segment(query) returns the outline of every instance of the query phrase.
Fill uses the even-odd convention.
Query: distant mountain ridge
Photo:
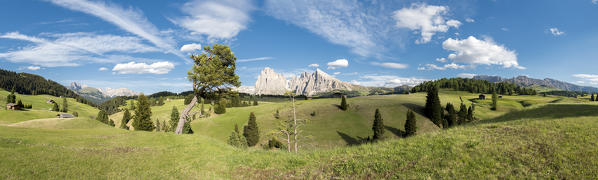
[[[317,68],[314,73],[303,72],[300,76],[291,78],[289,81],[281,74],[277,73],[272,69],[267,67],[262,70],[254,87],[248,86],[243,86],[235,89],[243,93],[262,95],[282,95],[287,91],[291,91],[299,95],[311,96],[320,93],[336,90],[345,90],[349,91],[363,89],[363,87],[346,82],[341,81],[326,73]]]
[[[81,96],[94,102],[98,104],[99,104],[110,99],[114,97],[121,96],[132,96],[140,94],[136,92],[126,88],[120,88],[116,89],[108,88],[96,88],[87,86],[87,85],[75,82],[72,82],[68,88]]]
[[[526,87],[530,87],[536,85],[550,88],[554,88],[569,91],[579,91],[594,92],[598,92],[598,88],[586,86],[581,86],[566,82],[548,78],[543,79],[538,79],[530,78],[526,76],[519,76],[512,78],[504,78],[499,76],[477,75],[472,78],[475,79],[486,80],[490,82],[507,82],[515,84],[521,86]]]

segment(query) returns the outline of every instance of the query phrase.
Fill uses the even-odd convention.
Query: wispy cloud
[[[402,77],[391,75],[365,75],[358,78],[360,79],[352,81],[351,82],[351,83],[364,86],[383,87],[395,87],[403,85],[414,86],[419,84],[427,80],[428,79],[424,79],[412,77]]]
[[[123,64],[116,64],[112,70],[120,74],[165,74],[174,69],[174,64],[170,62],[165,61],[163,62],[158,62],[150,64],[142,63],[131,62]]]
[[[34,70],[38,70],[41,68],[38,66],[28,66],[27,69],[29,70],[36,71]]]
[[[201,44],[193,43],[189,44],[187,44],[183,45],[180,49],[180,51],[185,52],[192,52],[198,50],[202,51],[202,47]]]
[[[238,59],[237,62],[247,62],[262,61],[274,59],[271,57],[257,57],[259,58],[254,58],[242,59]]]
[[[330,62],[327,63],[328,67],[328,69],[335,69],[343,67],[348,67],[349,65],[348,60],[346,59],[340,59]]]
[[[389,62],[381,62],[383,63],[377,62],[373,62],[370,64],[377,66],[378,66],[386,68],[399,69],[403,69],[408,68],[408,65],[406,64],[397,63]]]
[[[418,67],[418,70],[439,70],[456,69],[464,69],[468,67],[464,65],[454,64],[456,63],[451,63],[449,64],[445,64],[441,66],[440,66],[433,64],[427,64],[421,67]]]
[[[476,74],[468,73],[461,73],[457,75],[457,77],[466,78],[472,78],[476,76]]]
[[[264,4],[267,13],[272,16],[308,30],[311,32],[320,36],[332,43],[342,45],[350,48],[352,52],[362,56],[378,56],[384,49],[383,43],[390,38],[394,38],[397,36],[388,36],[392,27],[392,20],[384,10],[383,3],[352,1],[328,1],[308,0],[304,1],[284,0],[266,0]]]
[[[247,28],[247,24],[251,21],[250,13],[254,8],[253,2],[250,0],[209,0],[205,1],[193,0],[184,4],[181,9],[187,16],[171,19],[172,22],[188,30],[193,35],[204,35],[208,37],[208,39],[228,39],[233,38],[238,35],[239,32]]]
[[[156,46],[167,52],[172,53],[180,57],[185,58],[175,47],[175,42],[172,38],[166,37],[162,37],[159,30],[146,18],[140,10],[131,8],[126,9],[118,5],[110,3],[98,1],[76,0],[48,0],[51,2],[59,6],[75,11],[77,11],[95,16],[115,25],[124,30],[134,34],[147,40]]]
[[[598,75],[594,74],[575,74],[572,76],[583,79],[587,81],[591,84],[594,85],[598,85]]]
[[[308,67],[317,68],[319,67],[319,64],[309,64]]]
[[[1,34],[0,38],[27,41],[34,44],[22,47],[17,50],[0,53],[0,58],[4,58],[13,62],[26,63],[48,67],[67,66],[75,66],[79,65],[83,62],[120,62],[131,57],[121,54],[136,53],[156,52],[161,51],[154,47],[143,44],[141,39],[131,36],[100,35],[92,33],[85,33],[45,34],[46,37],[37,37],[24,35],[17,32]]]
[[[548,29],[548,30],[552,35],[556,36],[560,36],[565,34],[566,33],[562,31],[555,27],[551,28]]]

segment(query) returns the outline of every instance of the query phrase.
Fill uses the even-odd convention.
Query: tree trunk
[[[179,121],[175,132],[177,134],[182,134],[183,128],[186,121],[186,119],[190,112],[197,103],[197,98],[195,95],[194,97],[190,103],[186,107],[180,115],[179,117]]]
[[[298,135],[297,130],[297,125],[296,112],[295,103],[295,99],[293,96],[292,100],[293,106],[293,113],[294,129],[294,150],[296,154],[298,152],[298,148],[297,135]]]

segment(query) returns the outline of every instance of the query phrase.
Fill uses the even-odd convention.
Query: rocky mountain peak
[[[290,90],[299,95],[303,95],[310,96],[318,93],[331,91],[334,90],[352,90],[356,86],[339,80],[319,69],[312,73],[304,72],[299,76],[288,80],[281,74],[276,73],[273,69],[266,67],[268,68],[263,69],[259,76],[254,89],[254,94],[263,95],[261,94],[274,95],[281,95]],[[245,88],[243,89],[249,90],[249,88]]]

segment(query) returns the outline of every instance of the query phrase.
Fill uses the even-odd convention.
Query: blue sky
[[[341,80],[368,86],[396,86],[404,84],[412,85],[422,81],[446,77],[469,77],[475,74],[510,76],[525,75],[536,78],[551,78],[589,86],[598,86],[598,16],[598,0],[576,0],[572,1],[552,0],[523,1],[511,0],[413,1],[314,1],[272,0],[258,1],[236,0],[133,1],[47,0],[1,1],[0,12],[0,68],[21,72],[35,73],[64,84],[76,81],[95,87],[128,88],[140,92],[151,93],[164,90],[178,92],[191,89],[191,85],[184,77],[192,65],[188,56],[192,53],[201,53],[197,48],[218,43],[230,45],[238,60],[237,72],[244,86],[253,86],[261,69],[268,66],[288,77],[304,71],[312,71],[319,68]]]

